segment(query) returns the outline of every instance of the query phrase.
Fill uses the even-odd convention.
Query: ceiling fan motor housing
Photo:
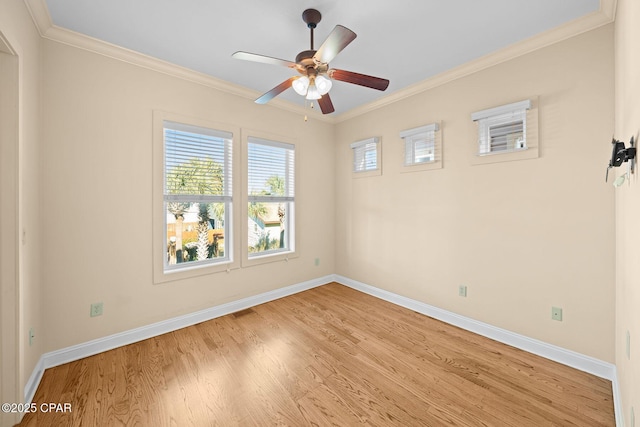
[[[284,66],[298,71],[302,76],[293,76],[278,85],[254,101],[259,104],[265,104],[284,91],[292,87],[301,95],[306,94],[307,99],[316,100],[323,114],[331,113],[335,111],[328,92],[331,87],[331,79],[337,80],[379,90],[386,90],[389,84],[389,80],[344,70],[329,69],[329,63],[350,43],[356,38],[356,33],[341,25],[336,25],[317,51],[314,47],[314,30],[321,19],[321,13],[315,9],[307,9],[302,14],[302,18],[310,30],[310,49],[300,52],[296,57],[295,62],[280,59],[241,51],[235,52],[232,56],[239,59]],[[311,91],[311,87],[315,91],[309,94],[307,90]],[[303,86],[296,89],[296,85]]]
[[[306,50],[301,52],[296,56],[295,62],[304,66],[308,66],[307,61],[310,65],[314,65],[315,61],[313,59],[314,54],[315,56],[316,50]]]
[[[314,57],[316,50],[307,50],[299,53],[296,57],[297,69],[301,74],[309,76],[326,73],[328,70],[328,64],[324,64],[316,61]]]

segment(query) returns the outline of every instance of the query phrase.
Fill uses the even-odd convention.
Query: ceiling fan
[[[335,111],[328,93],[332,86],[332,79],[384,91],[389,86],[389,80],[344,70],[330,69],[329,64],[342,50],[356,38],[356,34],[345,26],[337,25],[322,44],[318,50],[314,50],[314,30],[321,19],[321,13],[314,9],[306,9],[302,15],[302,19],[310,30],[310,50],[303,51],[298,54],[294,62],[257,54],[239,51],[234,53],[232,57],[239,59],[276,65],[282,65],[296,70],[300,75],[289,78],[255,100],[259,104],[264,104],[291,87],[299,94],[310,100],[317,100],[323,114],[331,113]]]

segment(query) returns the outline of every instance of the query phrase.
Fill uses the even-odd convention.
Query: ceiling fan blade
[[[335,111],[334,107],[328,93],[327,93],[317,100],[319,106],[323,114],[327,114],[331,113]]]
[[[333,79],[350,83],[375,89],[383,91],[386,90],[389,84],[389,80],[376,77],[353,72],[335,69],[330,69],[327,74]]]
[[[322,63],[328,63],[334,59],[342,50],[356,38],[357,34],[345,27],[338,24],[329,35],[314,55],[315,60]]]
[[[247,52],[239,51],[232,54],[232,57],[238,59],[275,65],[280,65],[292,68],[296,68],[296,63],[289,61],[271,57]]]
[[[260,104],[265,104],[278,95],[286,90],[292,86],[292,82],[300,76],[295,76],[286,80],[280,84],[264,94],[255,100],[255,103]]]

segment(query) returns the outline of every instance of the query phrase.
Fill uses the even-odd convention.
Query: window
[[[380,174],[381,169],[380,164],[380,159],[379,138],[376,137],[352,143],[350,146],[353,151],[353,173],[360,174],[366,173],[363,175]]]
[[[527,112],[531,107],[531,100],[523,101],[477,112],[472,114],[472,120],[478,122],[478,155],[484,155],[495,154],[512,152],[527,149]]]
[[[219,263],[227,263],[232,260],[231,217],[232,205],[232,133],[213,129],[164,120],[162,124],[163,130],[164,163],[163,167],[164,241],[164,272]]]
[[[295,187],[295,146],[291,144],[250,137],[247,144],[247,214],[248,218],[247,237],[247,255],[248,259],[292,252],[295,250],[294,227]]]
[[[404,168],[403,172],[441,168],[442,153],[441,140],[439,136],[439,123],[431,124],[407,130],[401,132],[400,135],[404,142]]]

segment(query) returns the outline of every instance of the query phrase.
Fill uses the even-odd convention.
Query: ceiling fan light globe
[[[306,95],[309,87],[309,79],[307,76],[303,76],[293,81],[292,86],[293,88],[299,95],[304,96]]]
[[[315,78],[315,85],[320,95],[324,95],[328,93],[330,90],[332,86],[332,81],[328,78],[322,75],[320,75]]]
[[[321,98],[322,96],[315,85],[310,85],[307,92],[306,99],[311,100],[316,100]]]

